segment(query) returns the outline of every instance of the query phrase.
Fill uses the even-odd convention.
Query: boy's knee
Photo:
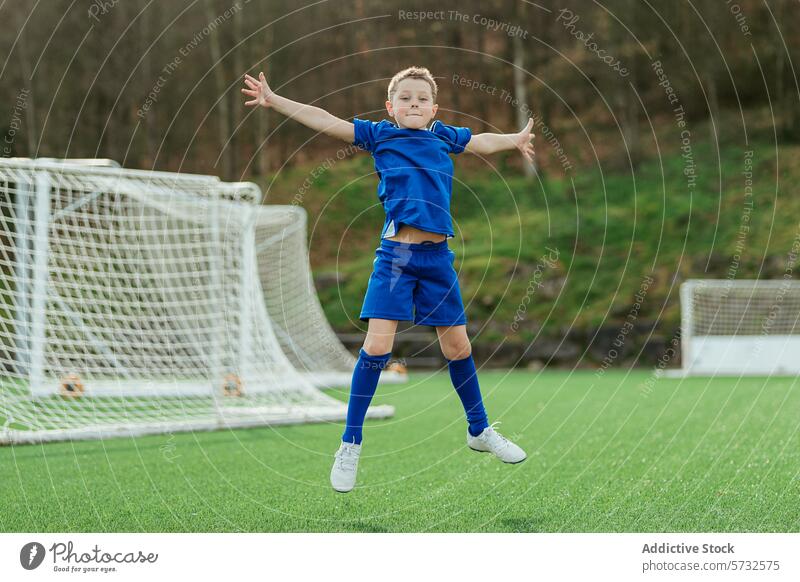
[[[369,340],[369,339],[364,342],[363,349],[369,356],[380,356],[391,352],[392,347],[392,343],[390,340],[382,339]]]
[[[471,342],[466,338],[465,340],[450,343],[441,346],[443,354],[448,360],[459,360],[467,358],[471,355]]]

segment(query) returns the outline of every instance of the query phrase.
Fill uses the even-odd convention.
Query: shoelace
[[[348,447],[344,446],[337,454],[338,464],[340,469],[351,471],[355,470],[356,464],[356,457],[354,449],[352,447]]]
[[[502,421],[496,421],[490,425],[487,430],[490,429],[490,432],[487,433],[487,437],[491,439],[494,434],[495,438],[501,442],[499,446],[503,447],[507,447],[510,443],[506,438],[495,429],[495,425],[499,425]]]

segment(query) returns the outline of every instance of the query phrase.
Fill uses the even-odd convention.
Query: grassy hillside
[[[776,278],[783,274],[800,215],[800,197],[790,195],[800,176],[797,145],[777,145],[767,123],[748,125],[747,140],[733,116],[720,125],[720,146],[715,148],[708,125],[692,127],[691,150],[682,152],[679,134],[669,118],[656,122],[657,141],[647,142],[644,161],[634,171],[617,163],[607,151],[595,164],[585,163],[564,176],[553,170],[531,183],[506,166],[505,156],[492,157],[497,169],[464,156],[457,157],[453,202],[456,260],[469,317],[482,339],[530,341],[540,330],[552,336],[565,327],[584,330],[621,324],[634,306],[636,293],[645,290],[636,323],[654,322],[659,330],[670,335],[679,322],[678,284],[688,277]],[[264,182],[270,203],[299,203],[309,211],[312,262],[326,313],[337,329],[352,330],[359,311],[384,215],[375,195],[376,180],[370,155],[362,153],[331,165],[294,167]],[[752,197],[746,196],[746,171],[752,170]],[[597,144],[602,144],[603,130],[598,127]],[[518,331],[511,327],[517,313]],[[543,145],[540,156],[550,155]]]

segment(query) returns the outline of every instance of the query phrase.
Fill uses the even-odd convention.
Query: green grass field
[[[381,386],[374,402],[396,406],[394,419],[367,422],[357,489],[347,495],[333,492],[327,477],[342,426],[325,424],[68,443],[0,448],[0,527],[1,531],[206,532],[625,532],[636,531],[795,532],[800,530],[800,386],[795,378],[652,380],[649,369],[628,372],[610,371],[600,378],[590,371],[482,372],[480,377],[490,420],[502,420],[500,430],[520,443],[530,455],[524,463],[512,466],[466,449],[461,407],[446,373],[413,373],[408,384]],[[332,392],[346,399],[345,389]]]

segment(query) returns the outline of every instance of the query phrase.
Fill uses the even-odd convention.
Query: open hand
[[[515,136],[515,144],[522,154],[529,162],[533,163],[533,158],[535,155],[533,144],[531,142],[535,135],[531,131],[533,124],[533,119],[529,119],[525,128]]]
[[[262,71],[257,79],[245,73],[244,81],[248,88],[241,88],[242,93],[254,99],[245,102],[245,106],[254,106],[258,105],[267,108],[271,105],[270,100],[274,94],[269,87]]]

